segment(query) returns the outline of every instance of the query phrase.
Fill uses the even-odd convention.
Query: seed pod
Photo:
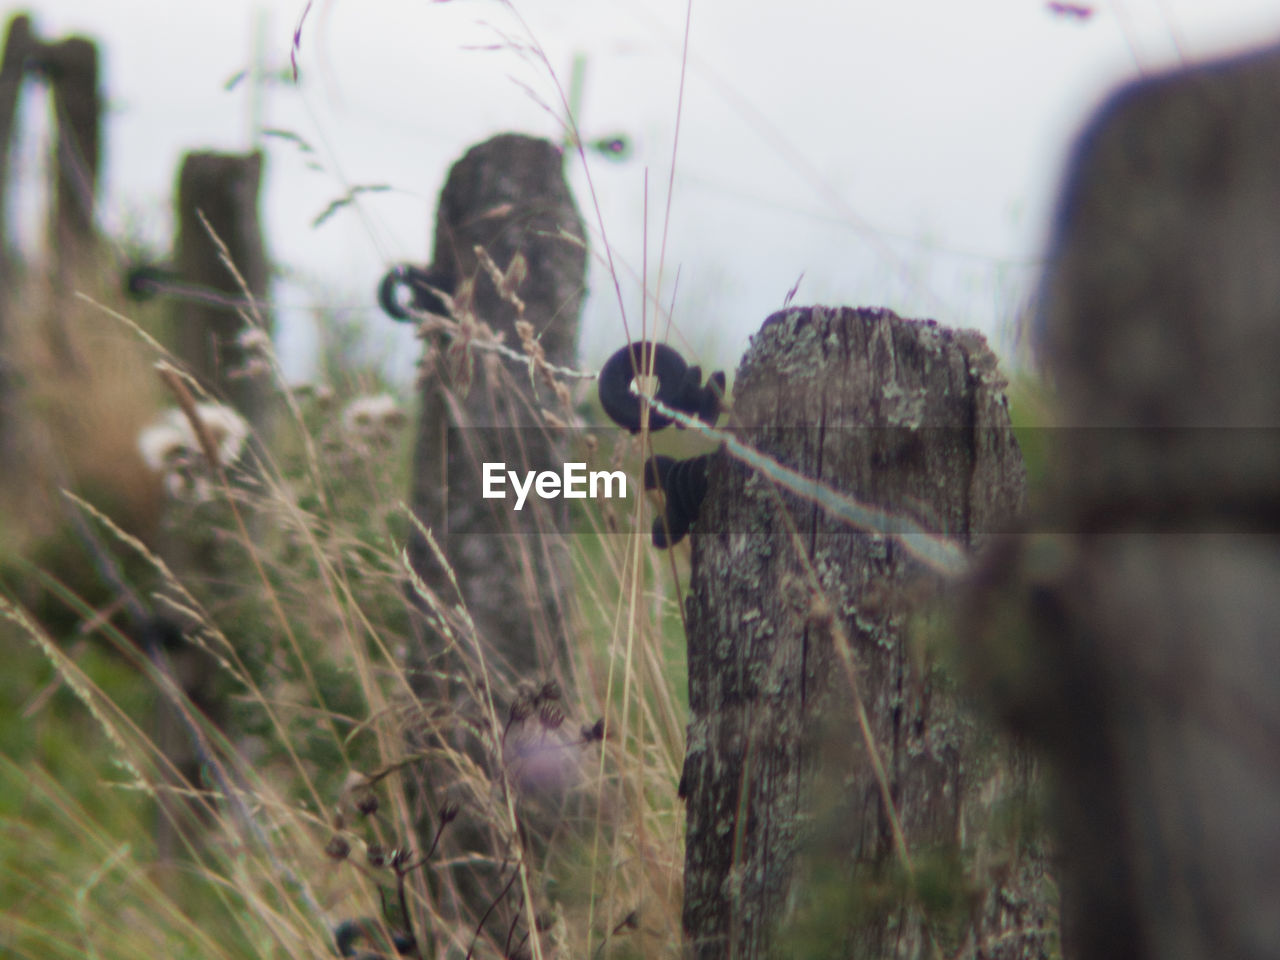
[[[348,856],[350,852],[350,844],[344,837],[339,834],[334,834],[325,846],[325,854],[335,860],[345,860]]]

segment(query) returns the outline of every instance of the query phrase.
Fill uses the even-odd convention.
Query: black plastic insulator
[[[640,341],[619,349],[606,362],[600,373],[598,389],[600,401],[607,415],[616,423],[635,434],[641,430],[642,399],[630,390],[632,380],[651,371],[658,380],[656,399],[669,407],[713,425],[721,410],[725,379],[723,372],[714,372],[704,387],[700,367],[687,365],[678,352],[665,344]],[[673,423],[672,418],[650,409],[649,428],[653,432]]]
[[[655,519],[651,532],[654,547],[665,549],[679,542],[698,519],[702,503],[707,491],[707,471],[710,454],[706,454],[679,461],[663,455],[656,455],[646,460],[643,466],[644,485],[646,490],[655,489],[659,483],[664,491],[665,501],[664,515]]]
[[[426,270],[410,264],[401,264],[394,267],[384,276],[379,285],[377,298],[380,306],[391,318],[401,322],[415,322],[409,310],[424,311],[448,316],[448,308],[436,291],[450,295],[454,292],[450,280],[433,270]],[[407,295],[401,291],[408,291]]]

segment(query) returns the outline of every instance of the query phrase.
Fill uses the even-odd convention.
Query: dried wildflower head
[[[272,345],[270,336],[263,328],[256,326],[246,326],[237,336],[236,340],[240,348],[247,353],[269,354]]]
[[[562,793],[580,782],[582,774],[580,745],[573,728],[565,729],[566,716],[563,707],[555,701],[543,701],[540,705],[521,700],[524,704],[519,721],[509,722],[502,741],[503,762],[520,789],[541,792]]]
[[[385,439],[405,421],[405,414],[394,397],[386,393],[357,397],[345,409],[343,415],[343,428],[350,434],[361,439]]]
[[[167,419],[162,419],[147,426],[138,436],[138,450],[142,455],[142,459],[151,470],[164,476],[165,489],[173,499],[206,499],[204,489],[196,496],[196,481],[200,478],[200,449],[191,433],[191,428],[183,429],[187,421],[178,424]]]
[[[227,371],[227,376],[231,379],[262,377],[268,376],[273,372],[271,360],[272,352],[272,343],[270,335],[260,327],[249,324],[235,337],[241,353],[241,362]]]
[[[213,494],[210,466],[190,421],[181,409],[171,407],[140,432],[138,439],[138,449],[147,465],[155,472],[163,475],[165,487],[173,498],[202,502],[211,499]],[[221,466],[226,467],[235,463],[243,453],[249,433],[248,424],[231,408],[215,403],[200,403],[195,408],[197,418],[212,444]]]
[[[300,402],[306,401],[312,403],[321,408],[328,408],[334,400],[334,391],[329,385],[322,383],[315,383],[307,381],[301,381],[290,384],[288,389],[296,400]]]
[[[244,450],[249,434],[249,425],[234,409],[224,405],[215,403],[201,403],[196,405],[196,413],[204,428],[208,432],[216,447],[221,465],[225,467],[232,465],[239,459]]]
[[[344,837],[339,834],[334,834],[325,846],[325,851],[326,855],[335,860],[343,860],[347,858],[350,852],[350,844]]]
[[[366,817],[376,813],[380,806],[379,800],[374,790],[375,782],[359,771],[351,770],[343,783],[339,800],[339,810],[354,814],[359,817]]]
[[[554,730],[559,728],[565,720],[565,714],[562,708],[554,703],[548,702],[542,704],[539,714],[539,720],[542,726],[548,730]]]
[[[144,428],[138,436],[138,449],[147,465],[155,472],[162,473],[199,450],[184,417],[176,423],[166,414]]]
[[[334,398],[334,390],[326,384],[302,381],[289,384],[288,389],[296,401],[309,403],[320,409],[327,409],[332,406]]]
[[[521,723],[530,716],[533,712],[535,704],[533,700],[522,696],[513,701],[510,707],[509,712],[508,725]]]
[[[581,731],[584,742],[588,743],[598,741],[603,741],[605,733],[605,723],[603,718],[599,718],[592,726],[583,726]]]
[[[241,364],[227,371],[227,378],[232,379],[248,379],[268,376],[273,372],[269,361],[260,355],[250,355]]]

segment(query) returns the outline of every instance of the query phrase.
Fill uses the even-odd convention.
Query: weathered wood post
[[[981,734],[914,630],[912,619],[943,586],[943,578],[914,558],[897,538],[853,529],[723,453],[715,458],[693,540],[688,625],[691,724],[682,787],[688,806],[684,923],[688,955],[699,958],[789,956],[918,957],[940,947],[944,956],[1038,957],[1053,934],[1041,853],[1015,839],[984,834],[999,803],[1015,802],[1027,790],[1028,764]],[[735,388],[733,428],[743,441],[789,467],[868,504],[908,517],[971,550],[1014,518],[1023,498],[1024,470],[1009,424],[995,359],[979,335],[899,318],[886,310],[789,309],[769,317],[741,362]]]
[[[38,68],[48,79],[52,89],[58,132],[57,167],[53,229],[62,280],[76,275],[93,242],[101,131],[101,100],[98,88],[98,54],[96,45],[84,37],[69,37],[55,43],[44,43],[35,58]]]
[[[269,272],[258,208],[263,156],[257,152],[243,155],[196,151],[183,158],[177,189],[178,232],[173,263],[182,286],[200,291],[174,299],[175,352],[208,389],[228,402],[258,428],[262,428],[266,413],[269,378],[252,374],[254,350],[246,347],[240,337],[248,328],[238,312],[253,315],[245,294],[224,262],[200,215],[226,247],[232,263],[243,279],[269,335],[271,322],[267,304]]]
[[[972,663],[980,682],[1016,727],[1039,740],[1054,763],[1062,858],[1064,953],[1078,958],[1263,958],[1280,954],[1280,556],[1275,539],[1280,487],[1280,47],[1136,83],[1118,92],[1085,128],[1060,203],[1038,334],[1040,351],[1060,395],[1046,512],[1030,522],[1031,536],[1010,539],[986,567],[974,596]]]
[[[14,271],[10,250],[10,228],[8,214],[9,176],[9,160],[12,144],[13,126],[27,62],[33,43],[29,16],[17,15],[9,21],[0,69],[0,289],[7,292],[0,297],[0,454],[7,463],[19,462],[20,450],[15,428],[16,404],[11,344],[13,335],[8,292],[13,289]]]
[[[21,13],[10,19],[0,71],[0,186],[7,186],[9,157],[15,114],[25,74],[38,72],[47,79],[52,93],[57,139],[56,184],[50,222],[54,254],[59,265],[59,280],[72,276],[95,236],[94,220],[100,160],[101,100],[98,88],[98,56],[96,44],[84,37],[69,37],[56,42],[41,41],[34,33],[29,16]],[[0,201],[0,227],[8,239],[7,198]]]
[[[540,680],[563,658],[569,564],[562,510],[531,501],[517,514],[506,501],[481,499],[483,462],[504,462],[514,470],[554,468],[563,459],[564,441],[549,434],[541,409],[556,410],[560,401],[546,385],[509,360],[430,337],[421,397],[411,502],[417,516],[438,535],[492,668],[501,681]],[[516,292],[549,363],[572,365],[585,286],[586,252],[584,227],[564,177],[561,151],[549,141],[506,133],[471,148],[451,169],[439,201],[431,276],[438,287],[454,295],[458,313],[484,324],[518,350],[517,309],[499,290],[476,256],[479,248],[504,272],[519,255],[528,269]],[[410,546],[411,563],[449,603],[456,602],[452,589],[420,537]]]
[[[0,269],[9,270],[10,228],[8,219],[9,161],[12,145],[14,123],[25,74],[31,57],[39,46],[39,42],[33,37],[29,16],[19,14],[13,17],[8,24],[2,60],[0,60],[0,189],[0,230],[4,243],[0,251]]]
[[[28,15],[16,15],[9,23],[0,71],[0,248],[0,288],[6,295],[0,298],[0,344],[11,335],[9,292],[14,279],[9,247],[10,229],[7,204],[9,163],[13,125],[25,75],[38,72],[47,79],[52,93],[57,143],[56,183],[49,223],[53,261],[53,290],[55,298],[66,299],[77,288],[96,239],[95,218],[100,156],[101,100],[98,89],[98,57],[96,44],[83,37],[69,37],[57,42],[43,42],[35,35]],[[48,338],[56,356],[69,367],[75,363],[64,318],[66,310],[56,305],[46,320]],[[0,449],[13,444],[11,387],[8,372],[0,362]]]
[[[267,422],[270,383],[253,362],[257,354],[240,336],[250,328],[240,314],[253,317],[255,312],[221,255],[209,229],[219,238],[256,304],[256,317],[270,330],[270,314],[267,306],[268,268],[258,211],[261,154],[188,153],[180,169],[176,201],[178,230],[173,261],[182,292],[171,300],[174,351],[212,396],[232,407],[259,432],[250,442],[259,443]],[[157,547],[173,570],[207,600],[227,588],[221,585],[237,580],[228,567],[244,563],[239,549],[229,560],[227,543],[214,535],[207,515],[196,523],[175,523]],[[217,688],[219,669],[215,658],[194,643],[178,642],[166,653],[175,678],[193,705],[219,725],[228,713]],[[184,780],[199,784],[198,750],[178,712],[181,708],[161,697],[156,705],[155,740]],[[180,830],[195,826],[194,806],[166,799],[158,830],[158,847],[163,859],[176,855]],[[166,508],[187,520],[196,515],[192,504],[171,504]]]
[[[463,603],[474,630],[457,620],[451,637],[425,614],[427,605],[413,595],[423,615],[410,656],[411,680],[427,714],[447,703],[445,727],[415,731],[432,747],[444,743],[466,762],[428,764],[416,786],[420,819],[432,824],[443,802],[456,803],[461,812],[441,843],[441,857],[455,859],[459,866],[440,880],[453,891],[435,898],[460,928],[473,929],[484,916],[483,930],[501,945],[512,929],[528,929],[529,918],[505,860],[518,848],[526,868],[540,842],[537,805],[519,804],[520,829],[514,832],[503,807],[490,800],[521,779],[503,753],[515,740],[504,734],[501,748],[488,735],[487,700],[491,695],[504,721],[514,706],[517,680],[540,687],[565,666],[571,574],[563,501],[529,501],[516,513],[510,501],[482,499],[484,462],[503,463],[517,471],[557,469],[566,457],[566,439],[549,431],[541,410],[558,411],[563,404],[549,384],[519,363],[470,346],[467,337],[488,338],[486,328],[520,351],[517,322],[528,323],[547,362],[573,364],[586,270],[585,230],[564,177],[561,149],[542,139],[506,133],[471,148],[451,169],[439,200],[432,265],[425,272],[434,287],[450,296],[458,335],[426,334],[412,486],[412,510],[437,539],[453,575],[446,572],[423,538],[415,533],[408,550],[415,571],[447,610]],[[478,250],[512,281],[510,291],[500,290]],[[491,782],[482,786],[459,774],[460,767],[482,770]]]
[[[8,189],[9,157],[12,147],[13,126],[23,82],[29,59],[38,44],[32,33],[30,17],[24,14],[17,14],[9,21],[0,68],[0,182],[6,189],[0,192],[0,226],[4,231],[6,246],[2,252],[7,254],[8,228]]]

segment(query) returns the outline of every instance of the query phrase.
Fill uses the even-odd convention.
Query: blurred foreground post
[[[1028,758],[979,728],[933,660],[924,625],[929,603],[944,586],[943,578],[909,554],[897,538],[855,530],[723,453],[715,458],[694,536],[688,617],[691,725],[682,787],[688,806],[684,923],[689,955],[697,958],[978,956],[1041,957],[1057,934],[1044,855],[1029,821],[1034,769]],[[996,361],[981,337],[871,309],[789,309],[768,318],[743,359],[735,385],[733,425],[745,442],[807,476],[946,535],[967,551],[1010,522],[1021,507],[1025,471],[1009,423]]]
[[[1042,742],[1056,766],[1066,955],[1097,960],[1280,956],[1280,554],[1276,539],[1280,497],[1280,48],[1133,84],[1113,97],[1083,133],[1061,198],[1050,273],[1045,281],[1038,347],[1060,392],[1052,489],[1032,536],[1009,541],[985,570],[974,598],[974,668],[1014,725]]]

